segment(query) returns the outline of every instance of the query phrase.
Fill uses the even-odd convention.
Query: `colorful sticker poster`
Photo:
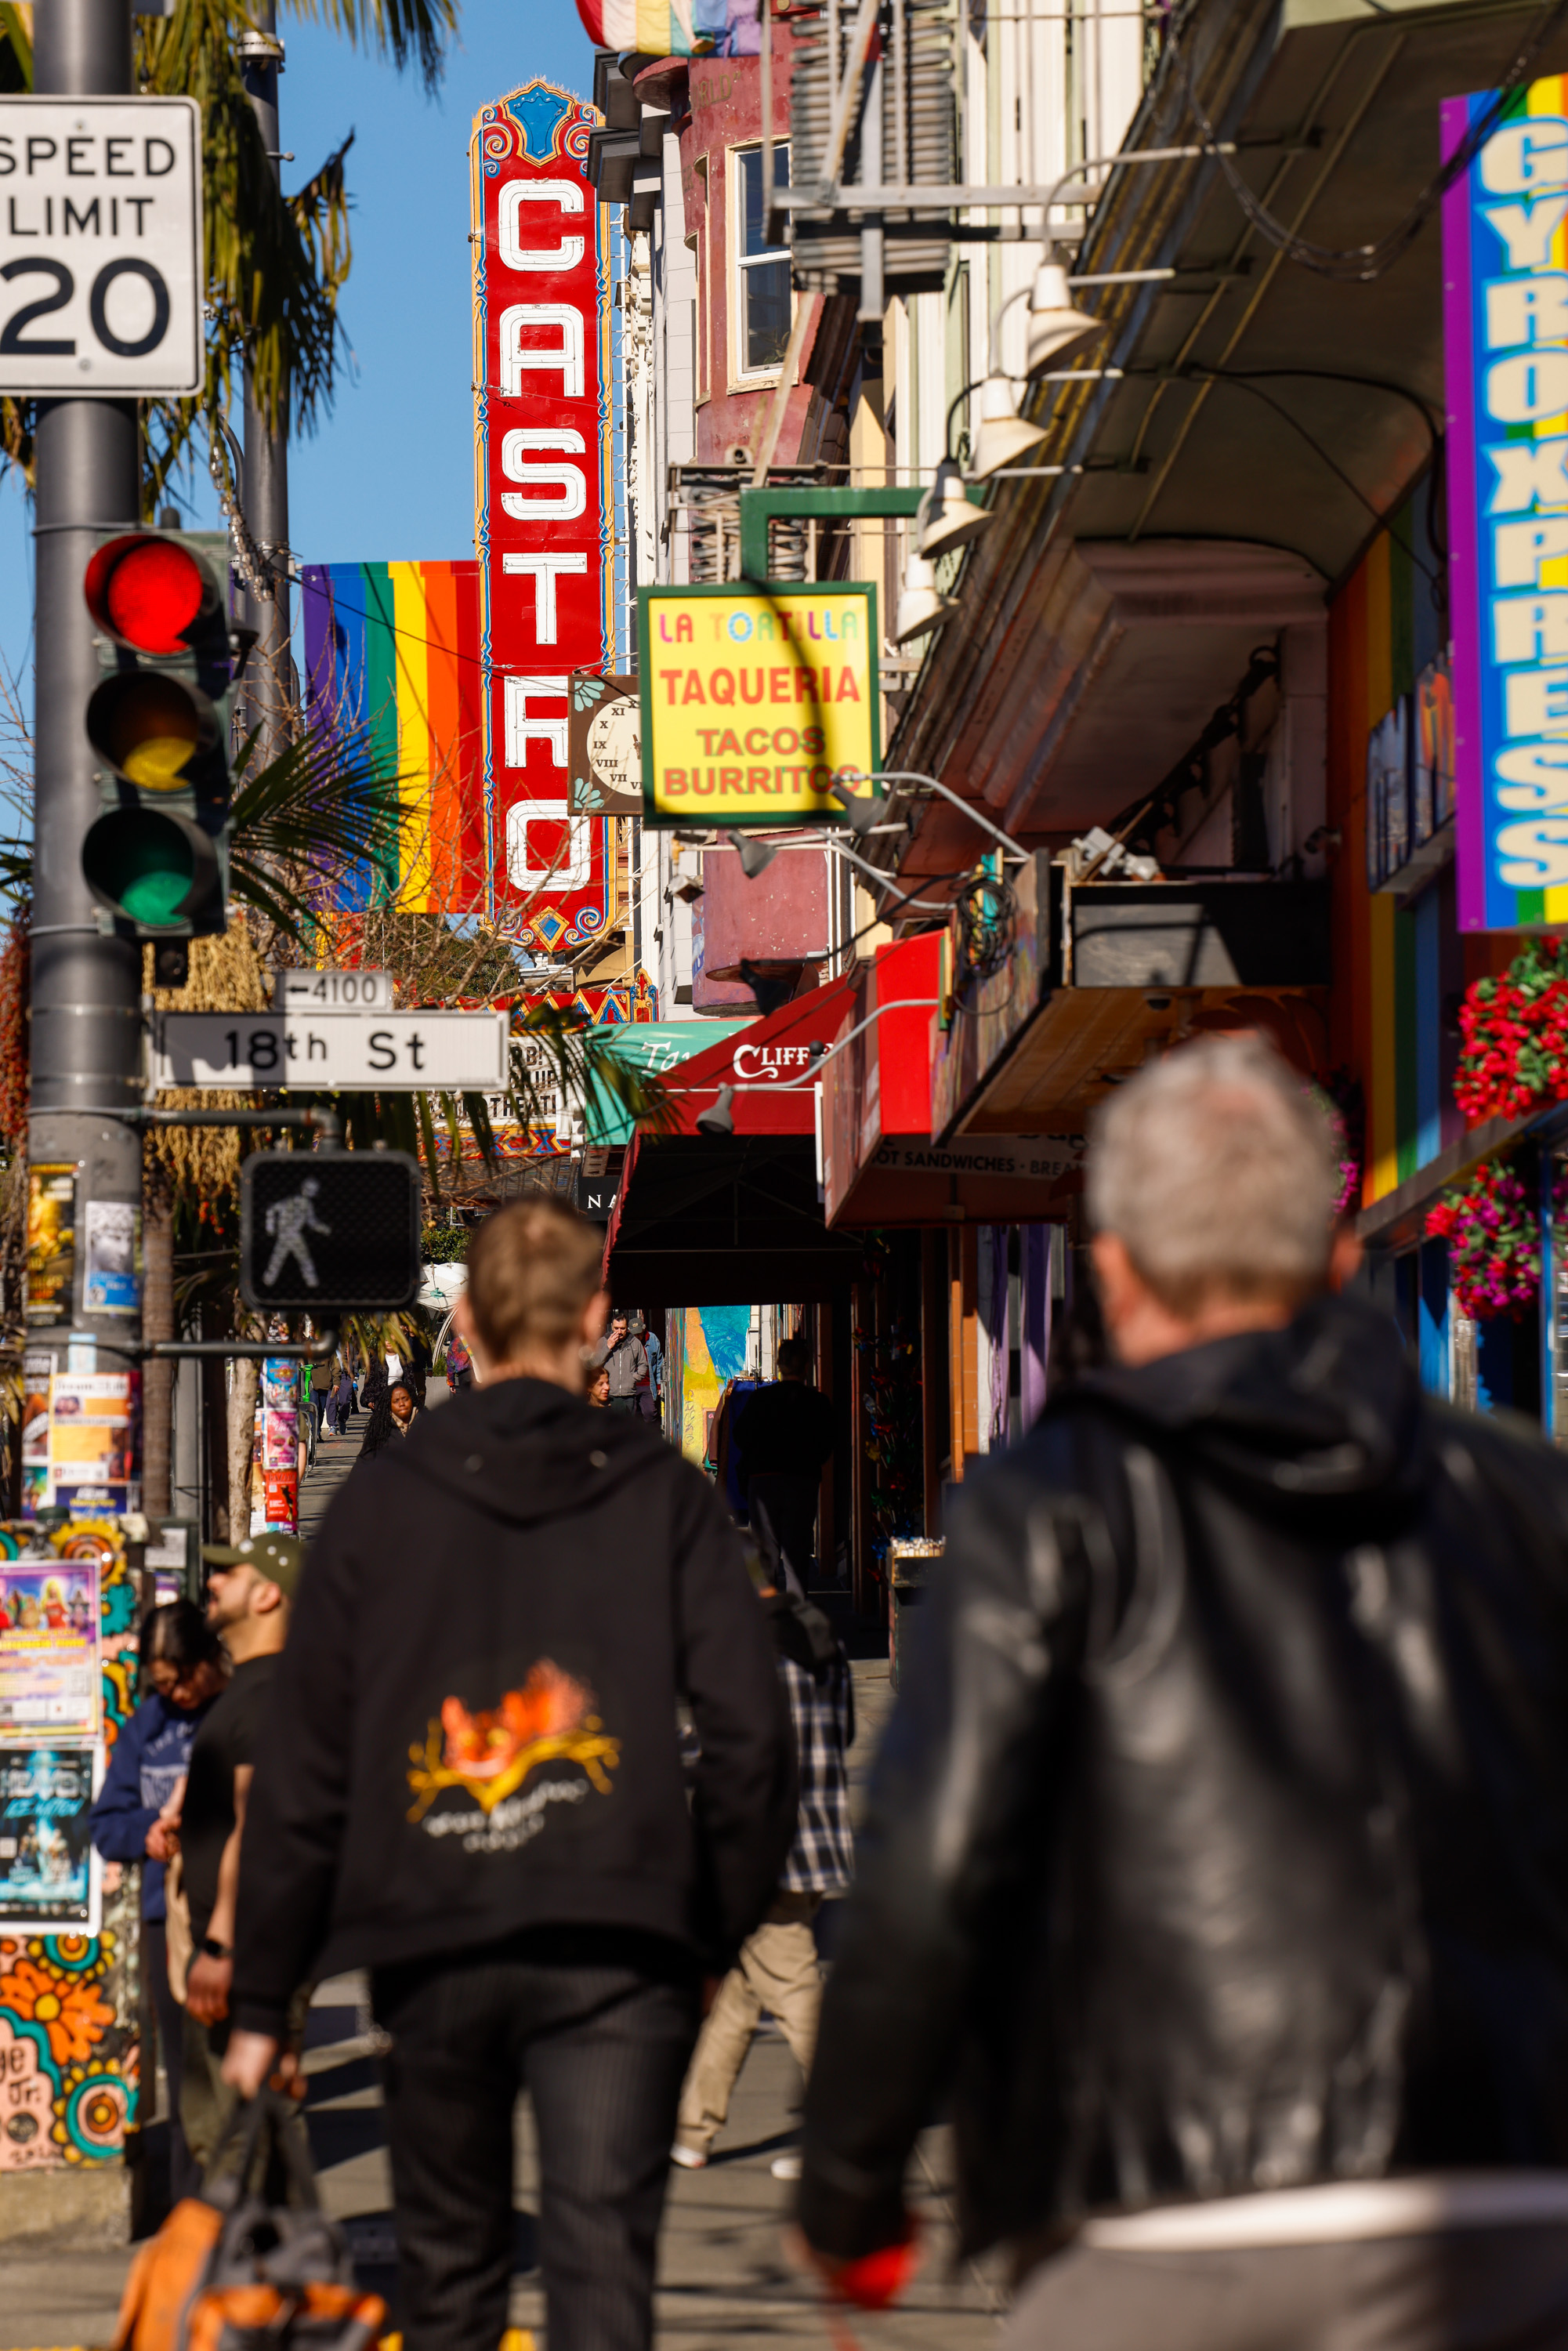
[[[297,1412],[267,1407],[263,1414],[263,1468],[267,1471],[298,1469],[298,1426]]]
[[[263,1508],[262,1527],[255,1531],[294,1533],[298,1531],[298,1473],[296,1469],[280,1470],[266,1469],[262,1472],[263,1490]]]
[[[48,1451],[50,1384],[54,1373],[54,1356],[45,1350],[26,1350],[23,1358],[23,1395],[20,1458],[24,1468],[47,1468]]]
[[[21,1470],[20,1515],[26,1520],[35,1520],[39,1510],[49,1505],[48,1469],[46,1464],[24,1464]]]
[[[89,1739],[98,1735],[99,1705],[99,1562],[95,1557],[71,1561],[53,1557],[0,1562],[0,1742],[14,1744],[20,1738]]]
[[[0,1751],[0,1930],[20,1928],[28,1932],[96,1935],[99,1931],[100,1873],[90,1842],[88,1818],[100,1771],[101,1746],[39,1747]]]
[[[83,1311],[109,1315],[135,1315],[140,1311],[141,1285],[141,1210],[134,1203],[93,1199],[87,1202],[83,1215]]]
[[[68,1492],[89,1486],[105,1489],[126,1487],[138,1477],[137,1442],[139,1432],[140,1374],[56,1374],[51,1386],[48,1467],[58,1501],[67,1502]]]
[[[109,1518],[140,1509],[140,1374],[57,1373],[51,1389],[47,1499],[75,1518]]]
[[[75,1217],[77,1168],[74,1163],[37,1165],[28,1171],[26,1309],[28,1322],[44,1325],[69,1322],[72,1316],[75,1259]]]

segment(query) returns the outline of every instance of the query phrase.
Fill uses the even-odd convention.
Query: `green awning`
[[[624,1066],[656,1077],[750,1024],[758,1016],[751,1014],[737,1019],[700,1019],[599,1026],[589,1032],[595,1052],[612,1056]],[[586,1112],[586,1141],[589,1147],[620,1147],[632,1141],[632,1123],[607,1091],[591,1080]]]

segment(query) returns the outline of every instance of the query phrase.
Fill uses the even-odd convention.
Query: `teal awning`
[[[624,1066],[656,1077],[748,1025],[758,1016],[752,1014],[737,1019],[699,1019],[598,1026],[588,1032],[595,1056],[613,1057]],[[632,1141],[632,1123],[612,1095],[591,1077],[586,1105],[586,1141],[589,1147],[621,1147]]]

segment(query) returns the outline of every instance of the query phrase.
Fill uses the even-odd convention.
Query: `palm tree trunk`
[[[228,1397],[228,1459],[229,1541],[243,1541],[250,1531],[251,1489],[259,1368],[255,1359],[235,1361]]]
[[[172,1193],[166,1171],[154,1155],[147,1154],[143,1180],[143,1335],[148,1343],[173,1339],[173,1234]],[[148,1358],[143,1372],[143,1426],[142,1508],[153,1520],[172,1511],[172,1466],[174,1366],[172,1361]]]
[[[204,1540],[225,1544],[231,1540],[229,1502],[227,1366],[222,1359],[209,1358],[201,1362],[203,1423],[203,1480],[205,1500]],[[215,1335],[214,1312],[209,1307],[203,1316],[203,1336]]]

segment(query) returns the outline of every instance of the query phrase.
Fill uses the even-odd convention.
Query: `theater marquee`
[[[768,827],[841,819],[842,810],[828,794],[831,778],[843,768],[870,773],[879,766],[877,600],[868,583],[745,588],[738,584],[638,590],[644,811],[650,823]]]

